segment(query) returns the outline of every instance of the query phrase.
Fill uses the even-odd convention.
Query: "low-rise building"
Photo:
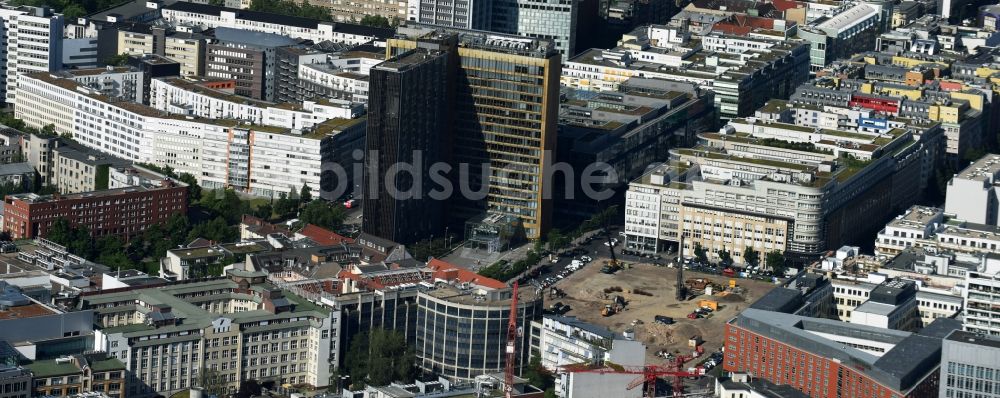
[[[533,350],[537,350],[540,356],[542,366],[553,372],[561,372],[563,365],[600,363],[604,361],[606,353],[611,350],[616,335],[608,329],[570,317],[554,315],[544,315],[540,321],[531,321],[531,329]]]
[[[29,239],[46,236],[53,223],[64,218],[70,225],[85,227],[93,237],[116,236],[126,238],[142,232],[149,226],[166,222],[172,216],[185,214],[187,210],[187,185],[176,181],[165,181],[159,186],[146,185],[65,195],[40,195],[32,193],[11,195],[6,196],[3,215],[4,230],[9,232],[14,239]]]
[[[715,382],[715,396],[721,398],[806,398],[810,396],[787,385],[776,385],[769,382],[765,379],[753,377],[747,373],[733,373],[731,377],[717,378]]]
[[[904,213],[886,224],[885,228],[878,233],[875,243],[875,255],[894,256],[907,249],[915,246],[918,240],[931,238],[944,220],[944,213],[941,209],[922,206],[913,206]]]
[[[248,379],[323,387],[330,383],[329,351],[332,322],[328,311],[304,299],[278,289],[266,281],[265,274],[231,270],[226,278],[109,293],[101,292],[81,297],[80,307],[95,310],[95,320],[101,329],[94,348],[103,350],[124,363],[128,372],[127,389],[122,392],[129,397],[167,395],[196,386],[200,371],[213,370],[227,391],[235,392],[240,381]]]
[[[882,396],[923,397],[936,395],[938,387],[937,378],[941,358],[942,342],[946,335],[959,327],[958,321],[948,319],[939,319],[928,327],[916,333],[841,322],[827,319],[805,317],[749,308],[727,323],[724,370],[731,372],[747,372],[776,384],[786,384],[812,397],[825,397],[838,394],[845,396],[872,395]]]
[[[9,345],[6,341],[0,340],[0,397],[5,398],[26,398],[32,395],[32,376],[30,371],[20,366],[20,354]]]
[[[456,381],[470,381],[483,374],[502,371],[506,364],[506,333],[496,333],[506,328],[511,308],[512,291],[499,281],[492,282],[467,289],[462,286],[444,285],[432,290],[417,292],[416,356],[419,368]],[[531,320],[535,320],[542,316],[542,298],[541,293],[527,286],[519,291],[515,320],[522,327],[527,327]],[[527,365],[530,359],[530,333],[525,333],[516,341],[515,369],[520,369]],[[443,332],[445,325],[463,323],[469,326],[456,333]],[[451,270],[443,270],[443,276],[448,277],[450,273],[470,272],[455,268]],[[470,344],[469,348],[459,348],[460,341],[466,341]]]
[[[127,390],[125,365],[116,358],[108,357],[106,353],[81,354],[46,360],[36,360],[24,366],[32,372],[32,384],[34,396],[69,396],[77,394],[95,392],[104,394],[112,398],[119,398],[124,397]]]
[[[878,285],[869,292],[868,299],[853,309],[850,316],[850,323],[877,327],[883,329],[914,331],[922,327],[917,307],[916,292],[916,286],[912,281],[898,280],[891,280]]]

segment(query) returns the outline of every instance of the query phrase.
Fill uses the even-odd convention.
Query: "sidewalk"
[[[532,247],[533,243],[529,242],[502,252],[489,253],[485,250],[476,249],[464,247],[458,248],[442,258],[444,261],[464,267],[476,272],[483,268],[493,264],[501,260],[506,260],[509,262],[514,262],[526,257],[528,252]]]

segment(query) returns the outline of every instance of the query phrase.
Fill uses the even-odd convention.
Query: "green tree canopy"
[[[787,268],[786,261],[783,253],[778,250],[773,250],[775,251],[768,252],[765,259],[766,265],[769,268],[778,276],[783,276]]]
[[[316,200],[307,203],[300,213],[299,219],[302,224],[313,224],[328,229],[335,230],[342,226],[347,215],[346,210],[341,203],[332,203],[321,200]]]
[[[747,246],[744,251],[743,254],[744,263],[747,265],[751,265],[754,266],[758,265],[760,258],[760,253],[755,250],[751,246]]]
[[[560,229],[552,228],[547,236],[548,244],[548,249],[552,252],[556,252],[568,246],[571,242],[570,237],[565,235]]]
[[[359,24],[367,26],[382,28],[392,28],[393,26],[389,19],[383,16],[375,15],[366,15],[360,20]]]
[[[729,267],[728,266],[732,265],[733,261],[731,254],[728,250],[724,249],[722,250],[721,250],[717,253],[720,259],[720,265]]]
[[[695,257],[700,263],[704,264],[708,264],[708,259],[707,252],[705,248],[701,246],[701,244],[696,242],[693,253]]]
[[[365,385],[380,386],[387,385],[394,381],[411,382],[415,375],[415,356],[412,349],[408,346],[402,333],[376,328],[367,333],[359,333],[352,338],[344,366],[353,386],[358,387]]]

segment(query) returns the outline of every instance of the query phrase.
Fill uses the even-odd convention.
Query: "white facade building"
[[[335,118],[352,119],[363,114],[364,108],[362,104],[339,100],[305,101],[301,106],[290,104],[279,104],[234,96],[225,92],[206,87],[192,80],[170,78],[152,80],[150,94],[150,106],[157,110],[169,113],[203,118],[240,120],[255,124],[301,130],[309,129],[324,121]]]
[[[62,41],[64,26],[63,15],[51,13],[47,8],[31,7],[21,7],[16,9],[0,8],[0,18],[3,24],[2,53],[4,60],[2,70],[5,80],[0,86],[0,94],[8,104],[16,104],[15,91],[18,74],[37,72],[52,72],[61,69],[63,60],[62,51]]]
[[[576,38],[579,2],[578,0],[518,0],[517,5],[517,35],[554,41],[556,49],[560,51],[564,60],[574,55],[576,51]]]
[[[988,154],[964,169],[951,180],[947,187],[947,195],[944,212],[956,218],[973,223],[997,226],[1000,215],[1000,155],[994,154]]]
[[[906,249],[917,245],[918,240],[930,238],[934,235],[939,226],[943,221],[943,211],[938,208],[919,206],[913,206],[904,213],[886,224],[885,228],[878,233],[875,244],[875,254],[893,256]]]
[[[57,131],[70,133],[81,145],[133,161],[173,167],[178,173],[190,173],[206,188],[229,188],[257,196],[272,197],[308,186],[315,192],[322,192],[321,175],[325,162],[332,162],[330,154],[335,151],[346,151],[343,142],[358,141],[357,135],[363,136],[364,120],[361,116],[360,105],[305,102],[302,108],[275,106],[265,109],[246,107],[260,116],[253,120],[230,117],[202,118],[186,115],[174,115],[150,107],[129,102],[106,102],[105,96],[68,78],[60,78],[45,72],[20,76],[22,97],[39,107],[18,107],[15,115],[34,125],[56,122]]]
[[[195,26],[207,29],[222,27],[277,34],[302,39],[311,40],[317,43],[325,41],[358,45],[374,41],[384,43],[385,39],[392,36],[393,30],[339,22],[335,23],[312,19],[249,11],[181,1],[164,7],[162,11],[163,19],[172,25]]]

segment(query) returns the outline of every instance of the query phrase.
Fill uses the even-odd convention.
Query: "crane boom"
[[[516,280],[513,287],[507,334],[506,357],[505,380],[505,398],[511,398],[513,390],[513,373],[516,349],[517,331],[517,320],[516,316],[518,301],[518,283]]]

